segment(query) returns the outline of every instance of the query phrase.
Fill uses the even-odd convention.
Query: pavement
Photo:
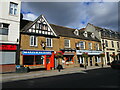
[[[8,82],[20,80],[33,79],[35,78],[46,77],[60,75],[68,74],[75,73],[87,73],[85,72],[86,70],[97,69],[101,68],[103,67],[95,66],[87,66],[87,69],[81,68],[83,67],[78,67],[66,68],[62,70],[59,72],[57,71],[59,70],[47,70],[37,71],[33,71],[26,73],[8,73],[0,74],[0,82],[5,83],[3,82]],[[103,68],[106,68],[111,66],[104,66]]]

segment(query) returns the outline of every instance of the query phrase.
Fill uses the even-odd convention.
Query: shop
[[[65,65],[69,65],[74,64],[75,60],[74,57],[75,59],[76,50],[74,49],[61,49],[61,50],[63,53],[63,60],[65,61]]]
[[[0,57],[1,61],[0,59],[1,63],[0,61],[0,68],[3,70],[1,71],[0,72],[0,73],[11,72],[15,72],[16,68],[16,55],[17,49],[17,45],[13,44],[1,44],[0,47],[0,55],[1,59]]]
[[[85,53],[83,52],[88,53],[88,60],[86,62],[88,66],[92,66],[96,64],[101,63],[101,59],[99,55],[104,52],[102,51],[97,51],[83,50],[76,50],[76,54],[77,54],[78,61],[80,64],[84,64],[85,63],[84,58],[83,56],[82,58],[82,53]]]
[[[45,51],[31,50],[23,50],[22,53],[22,65],[29,67],[34,67],[32,66],[36,67],[34,66],[43,67],[47,69],[45,70],[52,70],[50,69],[54,68],[54,51]]]

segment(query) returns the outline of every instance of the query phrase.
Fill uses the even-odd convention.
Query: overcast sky
[[[118,31],[118,2],[22,2],[21,11],[23,14],[24,19],[31,20],[33,21],[34,20],[40,15],[43,14],[46,18],[49,23],[65,26],[73,28],[75,28],[79,29],[84,27],[88,24],[87,23],[95,24],[93,25],[109,29],[116,31]]]

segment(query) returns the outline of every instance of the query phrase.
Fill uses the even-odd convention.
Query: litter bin
[[[16,73],[26,73],[30,71],[29,67],[17,66],[16,67]]]

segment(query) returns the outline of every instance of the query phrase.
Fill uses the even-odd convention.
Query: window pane
[[[43,60],[45,60],[40,56],[35,56],[36,65],[37,64],[43,64]]]
[[[34,42],[33,36],[31,36],[30,39],[30,45],[33,46],[33,42]]]
[[[34,60],[34,56],[23,56],[23,64],[26,65],[33,65]]]
[[[8,35],[8,29],[0,29],[0,35]]]

